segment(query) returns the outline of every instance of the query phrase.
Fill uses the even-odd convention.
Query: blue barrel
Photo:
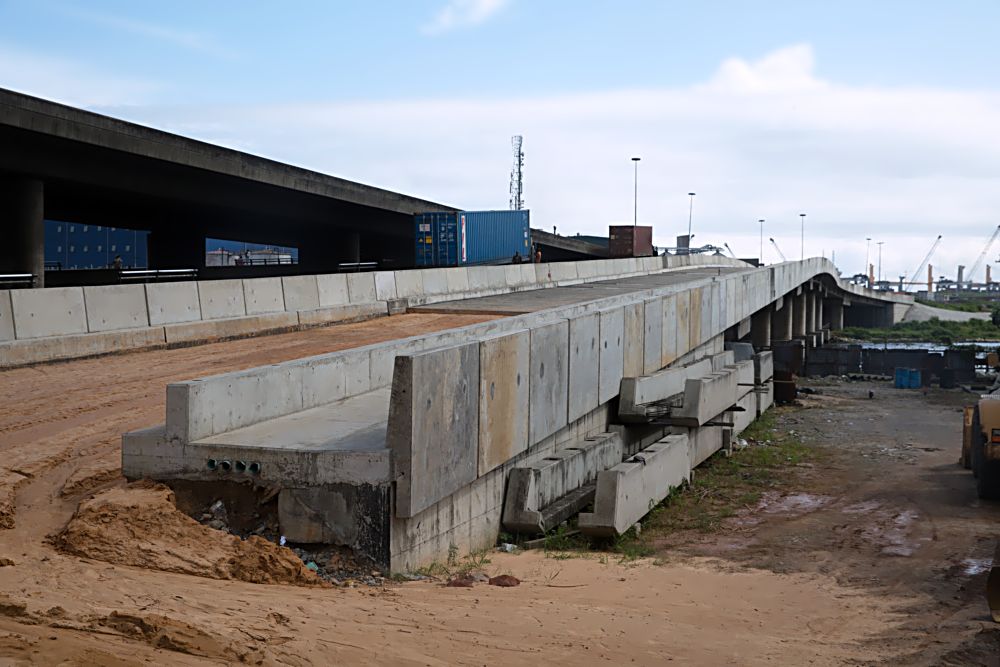
[[[910,369],[906,368],[896,368],[894,375],[894,387],[898,389],[904,389],[909,387],[909,373]]]
[[[921,378],[921,369],[909,369],[909,388],[914,389],[918,389],[922,387]]]

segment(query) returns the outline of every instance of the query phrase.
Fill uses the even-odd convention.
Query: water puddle
[[[968,576],[974,576],[989,571],[992,566],[992,559],[976,559],[966,558],[962,562],[963,573]]]
[[[771,492],[765,494],[758,503],[756,510],[771,514],[776,513],[805,513],[817,510],[833,501],[833,497],[801,493],[791,494],[782,496],[777,493]]]

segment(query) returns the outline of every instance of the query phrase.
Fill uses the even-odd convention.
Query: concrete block
[[[688,379],[685,384],[684,402],[682,407],[672,410],[670,417],[672,422],[692,426],[700,426],[710,421],[725,411],[736,402],[738,395],[738,374],[733,370],[717,371],[706,377],[695,379]]]
[[[83,288],[86,307],[88,331],[95,332],[149,327],[149,321],[145,291],[142,285],[111,285],[107,286],[87,286]]]
[[[773,353],[770,351],[761,351],[754,355],[753,359],[755,367],[754,380],[756,384],[761,384],[773,378]]]
[[[593,513],[580,513],[578,526],[584,534],[602,537],[614,537],[625,532],[668,495],[672,488],[679,486],[690,479],[689,455],[687,437],[683,435],[669,435],[620,464],[598,475]]]
[[[201,312],[197,286],[196,282],[190,281],[169,283],[150,283],[145,285],[149,316],[149,321],[151,326],[196,321],[201,319]]]
[[[285,307],[287,311],[313,310],[320,307],[317,277],[313,275],[302,275],[298,276],[285,276],[281,278],[282,283]]]
[[[599,312],[600,349],[599,362],[598,401],[602,404],[608,402],[618,395],[623,374],[624,365],[624,330],[625,316],[623,307]]]
[[[388,312],[387,302],[376,302],[342,305],[297,312],[299,326],[309,326],[325,324],[336,322],[351,322],[386,316]]]
[[[15,339],[15,334],[13,316],[10,295],[10,290],[0,290],[0,341],[7,341]]]
[[[348,287],[348,274],[322,274],[316,276],[318,295],[318,307],[323,308],[346,305],[353,302]],[[371,302],[376,299],[370,299]]]
[[[63,288],[19,289],[10,291],[16,339],[24,339],[87,333],[86,311],[82,287],[65,287]]]
[[[648,421],[645,406],[670,399],[684,393],[688,379],[705,377],[712,372],[710,360],[704,359],[689,365],[664,369],[648,376],[632,377],[623,378],[619,403],[619,416],[625,422]]]
[[[411,517],[469,484],[476,478],[479,425],[479,342],[473,342],[405,356],[396,356],[388,420],[387,443],[393,455],[393,475],[396,485],[395,513],[398,518]],[[433,391],[446,386],[449,391]]]
[[[609,433],[604,433],[594,437],[575,442],[570,446],[527,466],[514,468],[510,471],[502,521],[505,528],[520,533],[541,533],[553,528],[567,518],[572,506],[556,507],[554,513],[545,512],[554,504],[595,481],[599,473],[621,463],[624,443],[620,435]]]
[[[689,442],[689,465],[692,470],[706,460],[723,447],[725,434],[729,429],[719,426],[688,429],[687,434]]]
[[[530,332],[526,329],[480,341],[479,359],[480,363],[478,476],[482,476],[508,461],[528,448],[530,342]]]
[[[380,271],[374,273],[376,300],[384,301],[393,300],[398,298],[396,287],[395,273],[390,271]]]
[[[566,425],[568,410],[569,323],[564,319],[550,324],[531,329],[530,338],[530,365],[529,388],[530,405],[529,414],[529,446],[539,442]]]
[[[225,280],[197,281],[202,320],[238,317],[246,316],[246,311],[242,281],[237,279]]]
[[[251,315],[284,311],[285,307],[282,286],[280,277],[270,277],[266,278],[243,279],[244,300],[246,307],[246,314]]]
[[[662,368],[662,358],[663,302],[661,296],[644,300],[644,327],[643,374],[653,373]]]
[[[376,293],[374,273],[370,272],[365,272],[361,273],[352,273],[346,274],[348,290],[351,304],[363,303],[367,303],[376,301]]]
[[[0,342],[0,368],[12,367],[63,359],[70,359],[109,354],[134,349],[162,346],[165,342],[163,326],[143,328],[18,340]]]
[[[763,415],[767,410],[771,408],[774,402],[774,388],[773,381],[765,381],[756,393],[757,398],[756,413],[757,417]]]
[[[599,403],[599,320],[599,313],[595,313],[569,319],[569,373],[567,422],[572,423],[597,407]]]
[[[627,377],[634,377],[644,374],[644,306],[641,302],[624,305],[623,369],[623,375]]]
[[[423,283],[424,271],[420,270],[406,270],[394,272],[394,279],[398,298],[410,298],[422,296],[425,292]]]
[[[189,342],[242,337],[261,333],[295,329],[300,324],[296,313],[281,312],[233,318],[180,323],[163,325],[164,336],[167,344],[175,344]]]

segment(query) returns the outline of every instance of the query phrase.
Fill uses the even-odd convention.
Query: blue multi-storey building
[[[148,232],[93,225],[45,220],[45,261],[48,269],[98,269],[111,267],[117,255],[121,257],[123,268],[148,268]]]

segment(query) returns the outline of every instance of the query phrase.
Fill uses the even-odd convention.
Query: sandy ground
[[[902,321],[928,321],[934,317],[942,321],[966,321],[974,319],[988,320],[992,317],[990,313],[980,312],[967,312],[929,306],[924,304],[914,303],[906,313]]]
[[[0,664],[134,665],[139,664],[368,664],[411,665],[555,664],[798,664],[993,664],[997,639],[982,599],[983,567],[1000,532],[1000,508],[978,505],[970,475],[956,466],[960,428],[959,397],[877,389],[877,400],[867,401],[867,386],[826,387],[803,408],[782,411],[781,426],[798,430],[831,455],[824,469],[796,469],[796,491],[749,510],[718,534],[664,538],[658,558],[622,564],[614,557],[556,559],[537,552],[490,555],[489,574],[510,573],[524,582],[517,587],[448,588],[433,580],[348,589],[318,587],[277,552],[234,545],[232,538],[173,513],[162,490],[125,490],[116,470],[120,432],[162,421],[165,382],[275,361],[486,319],[469,316],[408,315],[373,322],[175,350],[148,352],[0,372],[0,438],[8,505],[6,530],[0,530],[0,599]],[[287,584],[260,584],[260,570],[278,572]],[[142,560],[161,568],[136,567]]]

